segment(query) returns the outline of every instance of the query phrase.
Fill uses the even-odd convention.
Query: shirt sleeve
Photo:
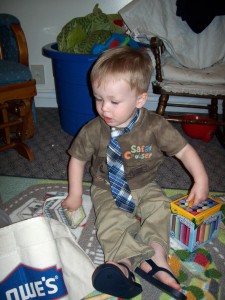
[[[187,141],[177,129],[168,121],[163,117],[159,116],[158,115],[157,126],[155,127],[157,138],[158,148],[169,156],[173,156],[175,155],[187,145]]]
[[[99,127],[99,123],[96,117],[95,119],[86,124],[79,132],[77,136],[74,139],[69,149],[68,148],[68,153],[73,157],[79,160],[84,161],[90,161],[93,155],[97,148],[98,139],[98,135],[97,132]]]

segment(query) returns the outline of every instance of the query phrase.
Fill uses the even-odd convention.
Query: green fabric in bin
[[[93,12],[83,17],[78,17],[73,19],[66,24],[62,29],[58,36],[57,35],[58,50],[64,52],[68,53],[85,54],[90,54],[91,50],[94,45],[99,43],[104,44],[111,36],[112,32],[124,34],[125,33],[125,29],[115,24],[114,25],[114,20],[122,20],[119,14],[112,14],[108,15],[102,12],[97,3],[93,10]]]

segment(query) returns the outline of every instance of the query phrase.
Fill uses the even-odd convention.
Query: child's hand
[[[192,176],[194,180],[194,184],[186,201],[190,203],[190,205],[197,205],[201,202],[207,199],[208,197],[209,190],[208,189],[208,177],[206,171],[202,162],[199,156],[192,146],[188,144],[176,154],[176,156],[184,165],[187,170]]]
[[[187,200],[186,198],[186,202],[190,203],[192,205],[197,205],[208,198],[208,193],[209,193],[208,189],[208,185],[202,185],[195,183],[192,188],[189,194]]]
[[[61,205],[64,209],[68,209],[70,211],[76,211],[82,204],[82,197],[76,197],[68,195],[66,199],[61,203]]]

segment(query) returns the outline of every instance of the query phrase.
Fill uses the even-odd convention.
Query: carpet
[[[29,161],[21,156],[13,149],[0,152],[0,176],[14,176],[32,178],[44,178],[62,180],[67,180],[67,168],[69,156],[67,151],[73,139],[74,138],[62,130],[59,119],[59,113],[57,108],[36,108],[37,120],[34,136],[30,139],[25,141],[32,150],[34,155],[34,161]],[[185,134],[182,129],[180,124],[172,123],[175,128],[179,131],[196,150],[203,162],[209,177],[210,191],[223,191],[225,194],[225,149],[219,143],[215,137],[208,143],[203,142],[202,140],[192,139]],[[192,183],[191,176],[184,170],[182,165],[173,157],[166,157],[158,169],[156,181],[162,186],[166,188],[189,189]],[[89,170],[90,164],[86,165],[83,181],[92,181]],[[170,115],[174,113],[170,112]]]
[[[67,181],[55,180],[45,180],[25,178],[0,176],[1,192],[0,208],[9,215],[12,222],[16,222],[44,214],[49,217],[56,219],[67,224],[76,240],[95,264],[96,266],[104,262],[104,258],[102,250],[96,238],[96,232],[94,224],[95,217],[90,197],[90,183],[83,183],[83,206],[73,215],[64,212],[61,207],[60,203],[67,193]],[[220,227],[219,236],[215,239],[191,253],[181,247],[173,240],[171,240],[171,245],[169,262],[173,271],[179,279],[188,299],[205,300],[220,300],[225,299],[225,287],[223,283],[225,278],[225,228],[221,221]],[[141,297],[136,297],[136,300],[140,299],[145,300],[168,300],[172,298],[136,276],[142,282],[143,290]],[[181,196],[186,194],[186,190],[164,189],[165,193],[173,200]],[[225,200],[224,193],[214,192],[210,195]],[[97,294],[95,291],[90,297]]]

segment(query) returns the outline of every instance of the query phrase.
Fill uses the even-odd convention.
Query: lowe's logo
[[[0,282],[0,300],[24,300],[33,299],[31,300],[40,299],[48,300],[53,299],[59,299],[69,294],[68,293],[63,279],[62,269],[57,269],[56,266],[50,267],[46,269],[39,269],[30,267],[23,264],[19,264],[3,281]]]

